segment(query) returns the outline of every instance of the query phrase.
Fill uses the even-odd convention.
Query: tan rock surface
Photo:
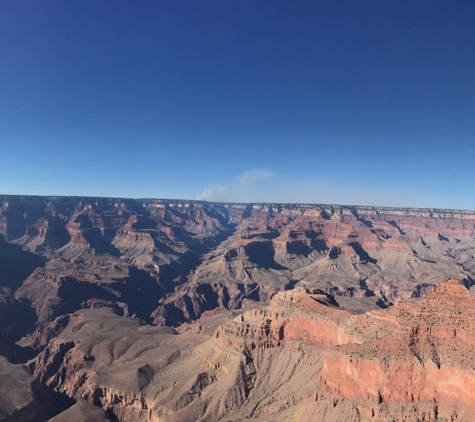
[[[5,422],[40,422],[45,421],[56,412],[60,411],[61,407],[55,403],[50,393],[42,386],[38,382],[33,376],[29,374],[22,365],[15,365],[8,362],[6,358],[0,356],[0,421]]]
[[[366,341],[359,345],[345,345],[337,348],[325,358],[320,387],[321,391],[320,399],[327,400],[326,393],[336,397],[341,396],[363,402],[359,407],[362,414],[383,420],[390,416],[395,417],[394,410],[387,415],[387,407],[411,403],[411,408],[398,410],[398,418],[446,418],[450,420],[474,420],[475,410],[472,399],[475,391],[475,359],[473,355],[475,327],[475,299],[470,296],[468,290],[456,280],[451,280],[438,287],[434,293],[417,301],[399,304],[387,310],[370,312],[366,315],[365,330]],[[393,325],[390,329],[384,328],[385,335],[381,336],[381,323]]]
[[[91,403],[121,421],[144,420],[176,421],[253,420],[421,420],[432,418],[459,420],[474,418],[470,399],[473,380],[471,296],[455,282],[440,284],[451,277],[464,280],[469,288],[475,281],[475,212],[467,211],[284,204],[217,204],[194,201],[99,198],[3,196],[0,211],[0,354],[15,362],[27,362],[38,383],[67,398]],[[64,415],[81,414],[83,403]]]
[[[3,256],[13,258],[3,262],[21,261],[15,271],[16,279],[6,280],[16,298],[32,303],[41,324],[78,309],[99,306],[113,306],[124,314],[157,324],[175,325],[196,320],[203,312],[221,307],[236,310],[246,298],[267,303],[276,292],[298,286],[343,296],[374,298],[373,304],[388,304],[429,293],[437,285],[448,278],[475,279],[474,212],[468,211],[292,204],[218,204],[196,201],[119,199],[115,198],[2,196],[0,212],[0,232],[7,241],[0,240],[0,270]],[[24,250],[12,249],[15,244]]]
[[[475,360],[473,356],[475,327],[475,300],[459,281],[451,280],[426,297],[415,301],[400,303],[386,310],[371,311],[364,314],[353,314],[338,308],[332,297],[319,293],[309,293],[301,288],[276,294],[267,308],[250,310],[219,326],[212,337],[192,324],[180,334],[169,328],[141,326],[135,321],[118,317],[108,309],[78,311],[66,327],[30,365],[36,375],[54,389],[78,400],[87,400],[100,406],[122,421],[137,420],[178,421],[211,421],[252,419],[258,421],[341,421],[440,420],[467,421],[475,417],[472,397],[475,386]],[[230,318],[219,312],[204,316],[202,323],[208,318]]]
[[[0,420],[11,419],[21,413],[26,414],[23,420],[32,420],[36,409],[31,384],[35,378],[30,375],[19,365],[14,365],[8,362],[4,357],[0,357],[0,378],[2,381],[0,384]]]
[[[56,416],[49,420],[49,422],[104,422],[110,420],[106,418],[103,410],[86,401],[79,401],[68,409]]]

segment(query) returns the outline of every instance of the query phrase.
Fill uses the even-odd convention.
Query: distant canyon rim
[[[243,204],[180,200],[2,195],[0,199],[0,421],[153,421],[157,422],[234,421],[475,421],[475,354],[475,300],[469,292],[475,283],[475,211],[304,204]]]

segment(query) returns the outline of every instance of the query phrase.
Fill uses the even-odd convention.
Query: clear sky
[[[327,1],[271,0],[80,0],[1,0],[0,5],[0,194],[70,195],[172,198],[240,201],[328,203],[475,209],[475,2],[471,0],[331,0]]]

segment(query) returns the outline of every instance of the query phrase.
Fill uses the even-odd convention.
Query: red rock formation
[[[415,302],[402,301],[428,295],[447,278],[475,280],[475,213],[468,211],[276,204],[217,204],[191,201],[135,200],[104,198],[7,197],[0,197],[0,280],[1,352],[12,359],[19,336],[30,333],[20,344],[61,356],[50,341],[62,335],[68,315],[80,309],[110,307],[120,315],[159,325],[185,325],[179,331],[202,333],[200,317],[217,317],[212,310],[237,310],[249,300],[271,305],[266,309],[260,308],[221,325],[212,341],[220,349],[240,357],[233,370],[233,392],[241,404],[254,399],[255,410],[237,411],[228,395],[219,397],[223,401],[204,404],[197,399],[203,390],[217,383],[217,367],[195,374],[170,411],[179,417],[191,402],[195,413],[204,416],[208,404],[220,415],[233,408],[237,419],[274,413],[310,400],[306,409],[327,419],[351,420],[357,412],[376,418],[421,418],[474,416],[466,393],[458,390],[454,379],[464,379],[465,386],[471,385],[471,364],[472,334],[470,313],[456,308],[470,299],[454,282],[443,286],[426,299]],[[273,361],[280,361],[287,381],[279,381],[280,397],[273,404],[264,394],[269,379],[261,371]],[[105,402],[123,402],[124,406],[142,406],[141,395],[128,396],[126,390],[109,388],[102,390]],[[283,392],[295,369],[310,385],[294,387],[288,399]],[[356,315],[337,309],[337,304],[357,310],[397,304],[388,310]],[[394,391],[392,381],[402,379],[402,371],[409,373],[407,384]],[[166,401],[164,397],[156,412],[162,419]],[[367,371],[374,372],[373,385],[363,378]],[[295,367],[287,371],[284,363],[290,359]],[[65,391],[77,393],[73,381]],[[63,382],[54,368],[51,377]],[[102,389],[100,381],[87,387]],[[405,397],[410,399],[406,408],[400,404]],[[301,363],[292,360],[300,352]],[[319,365],[310,365],[313,355]],[[76,356],[69,350],[63,356]]]
[[[461,283],[451,279],[425,298],[410,302],[402,302],[386,310],[372,311],[362,315],[355,315],[321,303],[316,300],[325,296],[311,295],[300,289],[275,295],[268,309],[248,312],[218,328],[214,336],[224,344],[235,349],[257,351],[264,348],[280,349],[296,342],[312,345],[326,352],[315,393],[316,401],[310,408],[324,420],[382,420],[445,420],[462,421],[475,420],[475,406],[472,399],[475,391],[475,358],[472,353],[475,346],[475,300]]]
[[[327,306],[331,303],[326,295],[306,293],[305,289],[297,288],[292,290],[275,295],[267,309],[248,312],[221,326],[215,331],[215,338],[228,346],[239,349],[250,349],[276,347],[280,345],[282,341],[298,340],[309,344],[317,344],[328,347],[349,342],[357,341],[346,334],[339,328],[338,323],[351,316],[351,314]]]
[[[222,318],[223,312],[207,312],[198,331],[186,326],[180,335],[168,328],[142,327],[135,321],[121,319],[107,310],[84,310],[73,315],[69,321],[58,321],[50,327],[56,336],[30,365],[30,369],[52,388],[76,399],[91,401],[112,412],[120,421],[139,420],[181,421],[230,420],[349,421],[438,420],[469,421],[475,418],[475,409],[472,398],[475,385],[475,359],[472,352],[475,345],[475,301],[460,282],[450,280],[424,298],[398,304],[388,309],[355,314],[340,309],[333,297],[317,292],[311,293],[299,288],[276,294],[267,308],[248,311],[218,327],[210,341],[200,328],[206,319]]]
[[[390,303],[424,294],[448,277],[475,278],[474,213],[466,211],[400,209],[391,208],[265,204],[216,204],[190,201],[136,200],[105,198],[8,197],[1,197],[0,230],[9,241],[51,261],[43,270],[47,277],[71,276],[57,271],[66,261],[86,268],[95,277],[88,277],[83,270],[78,285],[83,281],[95,284],[101,279],[107,279],[103,266],[123,267],[124,263],[137,270],[147,273],[159,287],[153,299],[156,305],[147,317],[159,324],[178,324],[196,319],[205,311],[217,306],[238,308],[246,298],[267,301],[277,292],[297,285],[343,296],[364,297],[373,296],[382,303]],[[92,297],[80,302],[86,306],[90,301],[129,302],[112,292],[116,298]],[[29,283],[22,295],[38,302],[34,292],[41,290]],[[202,296],[205,291],[210,293],[209,297]]]
[[[411,420],[445,418],[449,420],[475,419],[475,407],[472,399],[475,392],[475,358],[471,355],[475,345],[475,299],[470,297],[465,287],[456,280],[451,280],[436,289],[434,293],[416,302],[401,303],[385,311],[373,311],[365,318],[373,321],[372,325],[365,321],[364,344],[347,344],[336,348],[326,356],[321,377],[318,400],[334,400],[339,397],[351,398],[353,402],[345,400],[345,406],[354,405],[368,418],[387,420],[387,405],[400,408],[397,414]],[[380,321],[390,325],[384,335],[380,338]],[[410,409],[401,409],[406,404],[411,404]]]

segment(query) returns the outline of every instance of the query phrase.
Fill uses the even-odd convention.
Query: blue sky
[[[475,1],[376,1],[186,0],[112,1],[17,0],[0,2],[0,194],[80,195],[171,198],[242,201],[328,203],[475,209],[475,47]]]

